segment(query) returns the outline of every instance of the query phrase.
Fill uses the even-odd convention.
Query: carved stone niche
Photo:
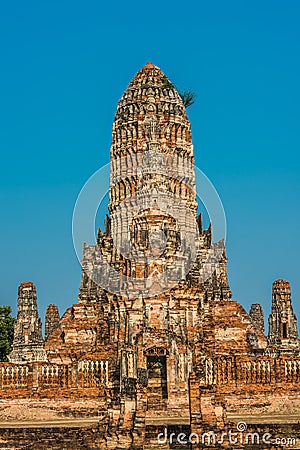
[[[148,373],[147,369],[143,368],[138,368],[137,374],[138,372],[138,379],[137,381],[141,386],[146,387],[148,384]]]
[[[130,397],[134,396],[136,393],[136,381],[138,381],[134,378],[124,377],[122,379],[122,393]]]
[[[254,333],[247,333],[247,339],[248,343],[252,348],[253,349],[257,349],[258,347],[258,339],[256,334]]]

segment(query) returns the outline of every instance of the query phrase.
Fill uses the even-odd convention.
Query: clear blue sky
[[[197,101],[188,111],[192,126],[196,163],[214,183],[223,201],[228,221],[227,251],[229,259],[229,276],[234,297],[248,310],[252,302],[261,302],[267,315],[270,309],[272,280],[281,277],[291,280],[295,310],[300,318],[299,239],[300,158],[299,154],[300,80],[300,4],[299,0],[227,1],[162,2],[36,1],[2,3],[0,19],[1,65],[0,78],[1,101],[0,140],[2,161],[1,182],[1,219],[0,228],[2,263],[0,275],[1,289],[0,303],[12,305],[16,311],[17,287],[22,280],[32,280],[37,286],[40,312],[42,316],[48,303],[55,302],[62,314],[68,306],[77,301],[81,272],[72,244],[71,225],[73,207],[82,185],[94,171],[109,161],[112,122],[118,99],[136,72],[149,60],[158,65],[177,86],[194,90],[197,94]]]

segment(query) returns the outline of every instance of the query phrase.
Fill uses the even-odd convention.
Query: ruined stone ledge
[[[190,417],[191,416],[187,415],[176,416],[168,414],[169,415],[161,415],[157,417],[146,417],[145,424],[146,425],[177,425],[175,424],[184,425],[190,425]]]
[[[99,416],[94,417],[80,418],[63,418],[55,420],[43,420],[25,421],[0,421],[0,429],[10,429],[33,428],[49,428],[56,427],[60,428],[63,427],[82,428],[83,426],[87,426],[99,423]]]
[[[252,412],[248,414],[244,414],[240,413],[239,414],[227,412],[227,419],[231,422],[235,423],[242,422],[255,425],[260,424],[300,424],[300,418],[299,414],[288,414],[290,415],[283,414],[253,414]]]

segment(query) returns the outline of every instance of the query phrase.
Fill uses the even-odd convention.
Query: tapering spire
[[[195,189],[195,183],[193,149],[191,134],[191,126],[182,100],[175,87],[158,67],[151,63],[147,63],[135,76],[125,91],[118,104],[113,126],[111,154],[111,184],[110,209],[112,213],[122,200],[136,191],[138,181],[137,170],[141,168],[156,173],[156,163],[169,181],[156,179],[152,184],[169,184],[170,193],[179,193],[189,205],[195,215],[197,207]],[[174,178],[181,185],[185,179],[185,186],[175,186]],[[173,176],[173,185],[169,180]],[[149,176],[147,182],[149,186]]]
[[[42,336],[42,325],[41,320],[38,315],[36,289],[33,283],[27,281],[21,283],[18,289],[18,312],[14,327],[13,349],[9,356],[10,362],[18,363],[36,361],[43,361],[47,359],[44,349],[44,344]]]
[[[273,283],[272,294],[272,312],[269,318],[269,342],[271,346],[275,346],[280,351],[290,351],[299,349],[299,341],[296,315],[294,313],[292,305],[290,284],[287,280],[279,279]]]
[[[194,156],[191,133],[191,127],[184,104],[176,88],[161,70],[152,63],[147,63],[133,78],[119,101],[113,125],[110,158],[110,221],[106,220],[105,233],[99,232],[97,243],[104,261],[91,246],[85,246],[84,271],[80,292],[80,301],[97,301],[97,296],[101,298],[103,293],[97,291],[94,282],[103,288],[134,299],[141,294],[148,297],[169,290],[180,282],[188,281],[189,285],[198,285],[203,278],[207,279],[215,269],[216,259],[221,254],[222,264],[219,273],[219,298],[230,298],[226,268],[226,258],[221,245],[213,249],[215,257],[213,264],[208,261],[200,274],[200,269],[209,258],[209,250],[212,246],[211,237],[211,226],[208,231],[202,230],[201,221],[197,221],[197,207],[195,181]],[[193,276],[187,278],[189,272],[193,272]],[[203,250],[199,250],[200,240]]]

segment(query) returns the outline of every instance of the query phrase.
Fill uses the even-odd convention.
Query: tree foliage
[[[191,105],[194,104],[196,96],[196,95],[194,92],[190,91],[182,91],[184,92],[179,92],[179,94],[186,108]]]
[[[13,337],[14,327],[14,318],[11,316],[12,310],[10,306],[0,306],[0,362],[8,360],[7,356],[10,352],[12,348]]]
[[[188,90],[182,91],[182,92],[178,90],[174,84],[164,75],[162,79],[162,87],[168,89],[172,89],[177,90],[177,91],[183,102],[183,103],[186,108],[190,106],[195,103],[196,94],[192,91],[186,91]]]

